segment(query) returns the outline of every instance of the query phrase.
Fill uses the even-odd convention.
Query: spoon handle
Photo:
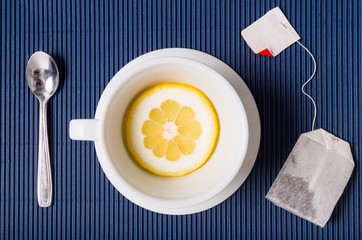
[[[40,101],[40,107],[39,114],[40,112],[39,125],[39,138],[38,161],[38,174],[37,185],[38,203],[40,207],[48,207],[51,205],[52,197],[52,181],[50,161],[49,147],[48,142],[47,119],[47,101]]]

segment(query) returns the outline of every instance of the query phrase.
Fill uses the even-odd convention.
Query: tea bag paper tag
[[[256,54],[267,56],[276,56],[285,49],[300,39],[300,37],[278,6],[268,12],[262,17],[241,32],[241,34],[249,46],[254,52]]]
[[[322,129],[318,129],[301,135],[285,163],[271,187],[266,198],[278,206],[322,227],[326,224],[332,213],[335,206],[343,192],[349,180],[355,165],[349,144],[345,141],[337,137]]]

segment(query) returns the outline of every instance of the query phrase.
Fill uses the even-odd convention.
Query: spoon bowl
[[[52,181],[49,150],[47,126],[47,115],[46,113],[47,103],[50,98],[57,90],[59,83],[59,74],[57,66],[54,60],[46,53],[39,51],[31,56],[28,62],[26,70],[26,79],[29,87],[34,95],[38,98],[40,107],[39,112],[39,130],[38,163],[38,178],[37,185],[38,203],[40,207],[48,207],[51,205],[52,197]]]
[[[33,93],[39,98],[49,99],[56,91],[58,87],[59,83],[59,74],[57,66],[54,60],[47,54],[43,52],[39,51],[31,56],[28,62],[26,73],[26,77],[28,85]]]

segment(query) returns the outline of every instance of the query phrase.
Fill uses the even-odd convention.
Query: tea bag
[[[299,42],[300,37],[293,28],[281,10],[278,7],[271,10],[258,20],[242,31],[242,35],[249,46],[256,54],[274,57],[292,44],[296,42],[310,55],[314,65],[313,72],[307,81],[303,84],[301,89],[304,95],[310,99],[314,108],[314,115],[312,123],[311,131],[301,135],[280,172],[271,187],[266,198],[278,206],[318,225],[322,227],[326,224],[352,173],[354,166],[353,158],[349,144],[345,141],[333,135],[322,129],[314,130],[315,122],[317,114],[317,108],[314,100],[304,89],[307,84],[312,80],[316,72],[317,65],[314,57],[307,47]]]
[[[293,213],[322,227],[326,224],[352,173],[354,167],[354,163],[349,144],[345,141],[333,135],[322,129],[318,129],[301,135],[285,163],[271,187],[266,198],[278,206],[283,208]]]

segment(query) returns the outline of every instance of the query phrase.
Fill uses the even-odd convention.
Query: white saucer
[[[214,69],[226,79],[235,89],[244,105],[248,120],[249,128],[249,136],[248,149],[243,163],[238,173],[226,188],[214,197],[200,204],[183,208],[174,208],[170,209],[157,206],[150,206],[150,204],[144,206],[140,205],[142,207],[158,213],[178,215],[189,214],[203,211],[213,207],[219,204],[231,196],[243,183],[249,174],[255,162],[259,147],[261,130],[260,129],[260,122],[259,115],[255,101],[250,91],[242,79],[235,71],[222,61],[208,54],[196,50],[179,48],[169,48],[154,51],[143,55],[133,60],[124,67],[126,69],[131,68],[148,60],[160,57],[183,57],[198,61]]]

